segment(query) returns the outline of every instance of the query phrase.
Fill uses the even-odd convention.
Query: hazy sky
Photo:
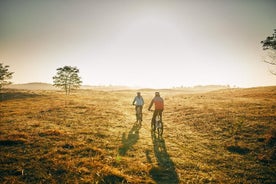
[[[276,27],[276,0],[166,0],[108,0],[0,0],[0,62],[10,66],[10,70],[15,72],[13,79],[13,83],[42,82],[52,83],[52,78],[56,73],[56,69],[66,65],[75,66],[80,69],[80,75],[84,84],[97,85],[124,85],[144,87],[160,87],[185,86],[216,84],[226,84],[247,87],[270,85],[276,85],[276,77],[269,73],[268,65],[262,62],[261,56],[262,52],[260,41],[271,35]]]

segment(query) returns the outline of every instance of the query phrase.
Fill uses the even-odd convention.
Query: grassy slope
[[[0,183],[7,183],[149,183],[276,183],[276,159],[276,87],[266,87],[268,88],[232,89],[199,94],[186,94],[169,90],[160,92],[165,100],[164,122],[165,126],[164,134],[162,140],[151,134],[149,123],[152,115],[146,109],[155,91],[141,91],[146,103],[144,110],[144,120],[141,128],[135,125],[134,109],[131,103],[136,91],[104,91],[83,90],[73,93],[65,103],[63,93],[55,91],[30,91],[6,90],[2,96],[0,115]]]

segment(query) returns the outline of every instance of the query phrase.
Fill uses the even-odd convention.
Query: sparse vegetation
[[[9,80],[12,78],[13,72],[10,72],[9,69],[9,65],[5,65],[2,63],[0,63],[0,92],[3,86],[11,84],[11,82]]]
[[[60,91],[36,91],[4,89],[0,112],[1,121],[0,138],[0,183],[231,183],[268,183],[276,183],[276,160],[276,87],[266,87],[262,88],[240,89],[228,89],[204,93],[187,94],[180,90],[160,90],[166,105],[163,117],[164,125],[163,139],[151,134],[150,127],[151,112],[144,111],[144,120],[141,127],[135,124],[135,112],[131,102],[136,92],[131,90],[111,91],[83,90],[74,91],[68,98],[68,103],[66,107]],[[154,91],[150,90],[141,91],[147,106],[150,101]]]
[[[79,73],[79,69],[76,68],[78,67],[65,66],[61,68],[59,68],[57,69],[57,73],[53,78],[54,86],[61,88],[66,91],[66,95],[70,94],[71,90],[79,88],[82,82],[78,74]]]

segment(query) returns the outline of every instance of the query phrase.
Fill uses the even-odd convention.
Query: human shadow
[[[175,169],[175,165],[173,161],[171,159],[167,151],[167,150],[164,138],[155,134],[155,132],[152,132],[152,138],[154,153],[158,163],[158,167],[154,167],[150,170],[150,174],[153,180],[155,180],[156,183],[161,184],[165,184],[169,183],[171,184],[175,184],[179,183],[179,178]]]
[[[127,154],[125,153],[138,141],[139,137],[139,131],[141,127],[141,124],[137,123],[135,123],[132,127],[127,136],[126,133],[123,133],[122,138],[122,145],[119,149],[119,155],[123,156]]]

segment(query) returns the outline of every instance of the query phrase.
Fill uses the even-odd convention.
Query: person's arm
[[[142,107],[144,104],[144,100],[142,96]]]
[[[135,97],[132,103],[132,105],[135,105],[136,97]]]

